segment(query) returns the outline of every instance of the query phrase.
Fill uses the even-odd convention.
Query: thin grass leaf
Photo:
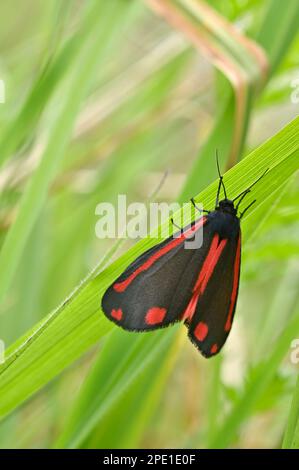
[[[299,427],[298,422],[299,424],[299,378],[298,376],[290,409],[286,428],[282,445],[282,448],[286,449],[291,448],[299,448]]]
[[[167,355],[172,339],[172,331],[165,332],[161,331],[143,338],[138,335],[131,335],[115,328],[105,345],[92,373],[86,382],[82,391],[81,396],[67,426],[66,425],[65,431],[58,441],[58,447],[78,447],[88,436],[91,431],[103,416],[107,413],[128,387],[140,374],[140,372]],[[95,382],[102,385],[102,387],[95,396],[94,393]],[[112,371],[111,364],[117,364]]]
[[[49,186],[56,173],[70,138],[73,126],[81,104],[94,72],[99,61],[113,35],[118,25],[117,20],[121,21],[126,10],[121,0],[114,0],[108,3],[94,5],[94,14],[99,20],[90,31],[83,42],[84,47],[79,52],[62,108],[49,133],[48,141],[38,168],[32,177],[23,195],[16,220],[10,229],[6,237],[0,253],[0,265],[8,267],[5,271],[0,271],[0,301],[2,301],[10,284],[26,241],[46,199]]]
[[[267,11],[265,17],[264,22],[256,37],[257,42],[266,50],[271,66],[272,73],[274,73],[278,67],[287,50],[292,42],[299,27],[299,18],[298,14],[299,10],[299,3],[295,0],[290,0],[288,3],[288,8],[284,8],[284,5],[278,0],[271,0],[268,5]],[[273,35],[273,31],[275,31],[275,35]]]
[[[99,6],[99,2],[92,0],[82,7],[83,11],[82,18],[79,24],[78,29],[59,46],[52,43],[52,48],[47,44],[46,58],[43,63],[40,71],[33,82],[23,103],[14,118],[8,123],[0,140],[0,166],[2,166],[9,157],[16,152],[27,142],[28,138],[32,139],[32,135],[34,135],[42,114],[47,108],[53,97],[63,85],[63,79],[68,79],[72,75],[72,71],[76,66],[76,62],[85,43],[92,31],[100,27],[100,19],[96,13]],[[132,5],[128,7],[122,6],[125,9],[125,13],[121,19],[121,27],[113,31],[113,35],[115,39],[119,38],[135,16],[139,10],[139,6],[135,3],[133,9]],[[102,64],[106,60],[113,42],[110,41],[104,42],[101,48],[103,50],[98,49],[99,55],[98,61]],[[66,15],[68,6],[65,3],[64,6],[59,5],[58,10],[63,10],[63,14]],[[52,33],[57,35],[57,29]],[[56,43],[57,37],[52,39]],[[103,9],[103,15],[106,13]]]
[[[278,340],[274,343],[272,351],[264,362],[260,364],[258,370],[253,379],[245,387],[244,391],[218,431],[211,443],[211,448],[224,448],[228,446],[232,443],[246,418],[250,416],[252,410],[255,404],[269,384],[273,378],[281,362],[289,350],[291,342],[294,337],[299,331],[299,312],[297,307],[291,319]]]
[[[225,93],[221,90],[220,110],[211,133],[209,137],[200,150],[199,157],[195,160],[192,171],[188,174],[187,183],[181,196],[182,201],[188,200],[197,189],[202,190],[208,182],[212,181],[214,173],[214,162],[213,157],[216,149],[218,149],[222,168],[224,168],[229,156],[229,151],[232,145],[234,122],[234,99],[232,91],[225,89]],[[288,49],[296,36],[299,25],[299,4],[296,0],[292,0],[290,9],[286,9],[283,3],[278,0],[270,0],[267,11],[260,28],[256,36],[256,40],[265,50],[271,65],[269,77],[270,78],[278,66],[283,60]],[[273,37],[273,23],[275,23],[276,38],[278,40],[274,42],[270,38]],[[246,135],[246,127],[244,127],[244,139]],[[242,150],[244,142],[239,146]],[[249,114],[247,120],[247,126],[249,122]]]
[[[39,389],[93,345],[111,329],[113,325],[100,313],[100,299],[107,288],[112,282],[134,259],[158,241],[152,238],[146,238],[138,243],[96,277],[81,286],[55,311],[46,317],[29,332],[8,349],[5,363],[0,368],[0,417],[4,416]],[[275,136],[267,141],[236,166],[225,174],[226,186],[230,197],[234,197],[245,189],[263,173],[269,167],[267,175],[256,185],[253,197],[257,199],[256,207],[264,201],[298,169],[299,163],[299,135],[298,130],[299,118],[296,118]],[[208,208],[214,207],[215,194],[218,182],[216,181],[196,197]],[[169,222],[165,222],[161,227],[162,237],[167,231]]]

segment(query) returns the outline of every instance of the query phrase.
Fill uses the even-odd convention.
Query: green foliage
[[[235,324],[223,354],[206,362],[188,342],[183,326],[136,336],[116,329],[100,312],[101,297],[116,276],[136,257],[158,241],[150,236],[134,244],[97,240],[94,234],[96,204],[105,201],[115,203],[119,193],[126,193],[129,200],[147,200],[167,168],[171,170],[158,198],[185,203],[191,195],[213,209],[217,184],[214,154],[218,147],[224,169],[233,139],[235,103],[232,90],[223,77],[211,78],[212,71],[176,33],[140,2],[122,0],[79,2],[28,0],[33,12],[25,28],[15,24],[11,34],[3,23],[2,42],[5,49],[0,69],[8,84],[9,98],[0,108],[1,135],[0,144],[0,266],[0,337],[8,345],[5,363],[0,365],[0,447],[177,447],[280,446],[283,433],[283,447],[299,448],[298,383],[294,385],[295,366],[290,363],[291,341],[299,335],[298,207],[299,123],[295,104],[290,103],[291,77],[298,75],[298,31],[299,5],[297,0],[290,0],[288,8],[280,1],[209,2],[230,21],[246,19],[247,33],[263,47],[270,63],[270,79],[255,101],[251,98],[247,104],[239,163],[224,173],[228,195],[233,198],[269,169],[265,177],[257,184],[245,204],[258,200],[242,221],[243,251],[241,289]],[[240,54],[239,45],[226,36],[226,44],[245,65],[253,59]],[[1,18],[12,18],[12,6],[6,1]],[[159,228],[162,238],[170,225],[167,219]],[[266,422],[263,428],[254,422],[260,418]]]

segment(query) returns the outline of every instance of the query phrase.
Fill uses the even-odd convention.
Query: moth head
[[[224,199],[219,202],[219,206],[215,209],[226,213],[228,213],[232,215],[236,215],[237,214],[237,210],[234,205],[234,201],[228,199]]]

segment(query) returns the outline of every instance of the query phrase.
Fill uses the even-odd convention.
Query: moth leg
[[[247,190],[241,195],[240,199],[237,204],[236,207],[236,209],[237,211],[242,201],[247,195],[248,194],[249,194],[251,190],[249,189]]]
[[[194,207],[195,208],[201,213],[205,213],[209,214],[211,212],[208,210],[200,209],[196,204],[194,198],[192,197],[190,201],[191,201],[191,202]]]
[[[254,201],[253,201],[244,209],[242,213],[241,213],[239,218],[241,219],[247,211],[256,201],[255,199]]]
[[[176,227],[182,234],[183,232],[183,228],[182,228],[177,224],[174,222],[173,218],[169,219],[171,220],[171,222],[175,228]]]

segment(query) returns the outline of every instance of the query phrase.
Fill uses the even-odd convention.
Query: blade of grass
[[[277,325],[282,324],[287,321],[288,317],[293,310],[295,304],[299,295],[298,279],[299,280],[298,260],[292,260],[286,265],[285,272],[281,279],[273,297],[271,306],[270,306],[267,317],[261,320],[259,331],[261,332],[261,337],[257,340],[255,356],[257,358],[263,357],[266,353],[269,347],[269,346],[279,333],[277,330]],[[287,296],[285,295],[286,291],[289,292]]]
[[[272,75],[276,71],[284,56],[286,51],[294,39],[299,27],[299,3],[295,0],[288,1],[288,8],[285,8],[281,1],[277,0],[271,0],[268,4],[268,8],[262,25],[256,37],[257,42],[266,50],[271,66],[271,71]],[[273,35],[273,31],[275,31],[275,35]]]
[[[148,416],[153,410],[153,404],[157,402],[159,396],[158,391],[162,386],[178,352],[177,342],[159,352],[159,359],[156,358],[155,348],[151,350],[147,357],[149,364],[145,364],[123,383],[124,370],[121,365],[121,373],[109,391],[105,392],[99,407],[99,384],[108,382],[106,377],[102,380],[101,373],[102,369],[109,370],[114,362],[110,356],[115,354],[115,360],[119,367],[119,350],[128,353],[128,334],[117,329],[117,334],[112,334],[112,341],[108,340],[108,356],[100,352],[96,365],[86,379],[88,385],[84,386],[71,411],[71,415],[56,444],[57,447],[113,447],[117,441],[119,447],[123,447],[126,443],[131,442],[132,436],[136,438],[143,428]],[[139,338],[139,346],[142,347],[138,354],[147,347],[148,335]],[[138,336],[133,334],[129,350]],[[149,199],[153,201],[161,184]],[[142,357],[134,359],[138,364],[142,364]],[[108,261],[112,254],[111,249],[105,259]],[[159,337],[155,343],[162,342],[163,337]],[[156,372],[158,361],[160,366],[158,375]],[[103,404],[108,400],[108,406]],[[115,429],[115,419],[118,423]],[[123,390],[121,396],[119,390]],[[125,423],[123,428],[121,422]],[[100,370],[100,377],[97,371]],[[143,418],[140,421],[140,414]]]
[[[100,299],[106,289],[119,274],[124,270],[127,265],[148,248],[156,243],[157,239],[147,238],[138,243],[96,277],[83,285],[70,296],[65,303],[35,326],[30,332],[18,340],[7,352],[6,361],[0,368],[0,416],[4,416],[40,388],[52,378],[86,351],[111,329],[111,325],[100,312]],[[270,197],[273,191],[283,184],[299,167],[299,134],[298,129],[299,119],[298,117],[276,135],[254,151],[245,159],[225,174],[225,180],[230,197],[234,197],[247,187],[269,167],[268,173],[255,187],[254,196],[257,200],[256,207],[263,201]],[[210,208],[214,207],[215,194],[218,183],[216,179],[209,187],[198,196],[205,206]],[[169,220],[161,226],[162,236],[166,235],[169,225]]]
[[[189,175],[183,192],[181,196],[181,201],[186,201],[197,191],[203,189],[208,182],[212,181],[215,169],[214,160],[215,149],[219,150],[220,161],[223,169],[228,159],[229,151],[233,137],[234,100],[232,90],[226,90],[226,98],[222,100],[223,105],[219,111],[213,130],[205,143],[204,143]],[[295,37],[299,27],[299,3],[295,0],[291,0],[290,8],[285,8],[284,4],[278,0],[270,0],[267,11],[256,37],[257,42],[263,47],[270,61],[270,78],[278,66],[282,61],[287,51]],[[270,41],[273,34],[273,24],[275,21],[275,41]],[[244,139],[246,135],[246,129],[244,129]],[[203,164],[203,162],[210,162],[210,164]],[[278,25],[276,23],[275,18],[277,18]]]
[[[218,13],[203,2],[195,2],[191,0],[175,0],[167,1],[147,0],[150,6],[160,14],[171,24],[184,33],[191,41],[227,78],[234,92],[234,98],[233,103],[234,115],[232,123],[232,131],[229,150],[229,161],[228,166],[232,166],[238,159],[246,129],[250,107],[255,86],[265,78],[267,68],[267,59],[262,49],[256,44],[236,31],[229,22],[217,14]]]
[[[37,217],[46,199],[49,186],[56,173],[69,141],[74,123],[87,89],[97,65],[109,42],[112,38],[114,33],[119,27],[127,8],[121,0],[114,0],[108,3],[102,4],[94,3],[94,14],[98,17],[99,21],[86,37],[76,62],[62,109],[49,134],[48,141],[38,168],[32,177],[23,195],[16,220],[8,232],[0,253],[0,265],[7,267],[5,271],[0,270],[0,302],[2,301],[10,284],[26,241]]]
[[[113,445],[118,448],[131,448],[140,446],[140,442],[146,430],[158,404],[161,400],[167,380],[174,366],[180,350],[178,342],[179,336],[172,336],[172,340],[164,354],[160,354],[158,360],[152,362],[149,367],[144,368],[138,379],[131,383],[126,393],[126,407],[122,406],[123,402],[121,397],[114,405],[104,420],[100,420],[98,428],[99,434],[92,431],[86,443],[88,448],[109,448]],[[158,361],[161,366],[157,372],[157,365]]]
[[[115,328],[107,342],[95,366],[94,370],[87,380],[76,408],[63,434],[58,441],[58,447],[65,447],[72,448],[77,447],[87,437],[89,433],[98,422],[101,417],[107,413],[113,404],[124,392],[130,383],[134,381],[141,371],[154,361],[159,361],[158,357],[163,357],[169,348],[171,340],[172,332],[157,332],[147,335],[145,339],[138,335],[131,335]],[[95,376],[97,384],[102,384],[102,387],[94,397]],[[111,372],[111,364],[117,364],[117,365]],[[89,401],[89,396],[96,398]],[[156,340],[161,337],[160,341]]]
[[[297,306],[294,314],[278,340],[274,344],[273,349],[266,360],[260,366],[258,372],[245,388],[244,391],[218,431],[211,444],[211,448],[225,448],[231,444],[245,419],[249,417],[254,406],[258,399],[271,381],[281,362],[289,350],[291,342],[294,337],[299,331],[299,312]]]
[[[3,165],[13,152],[15,152],[22,143],[27,135],[31,135],[36,126],[41,113],[46,106],[53,92],[56,88],[59,82],[67,72],[77,55],[80,49],[84,44],[86,35],[90,27],[91,23],[95,18],[93,1],[87,7],[85,17],[82,21],[83,25],[79,32],[67,40],[55,57],[49,57],[39,74],[32,85],[23,105],[11,123],[6,129],[0,142],[0,165]]]
[[[299,424],[299,378],[298,376],[290,409],[286,428],[282,445],[282,448],[286,449],[291,448],[299,448],[299,427],[298,422]]]
[[[84,7],[83,17],[78,29],[71,37],[67,39],[60,49],[51,51],[51,55],[46,60],[37,77],[32,84],[25,100],[17,114],[8,125],[1,137],[0,144],[0,166],[4,164],[7,159],[23,145],[27,136],[32,136],[39,121],[41,114],[47,106],[54,92],[56,92],[63,78],[72,72],[72,67],[75,67],[76,60],[85,44],[86,40],[97,27],[101,30],[100,22],[101,18],[98,14],[99,3],[93,0]],[[130,15],[125,14],[122,19],[122,27],[117,31],[112,32],[115,35],[120,35],[126,21]],[[104,42],[101,54],[105,54],[105,49],[109,51],[109,44]]]
[[[270,63],[269,79],[271,77],[284,58],[297,33],[299,24],[299,3],[293,0],[290,5],[290,9],[285,9],[282,3],[277,0],[270,0],[266,13],[259,29],[255,37],[258,44],[263,47]],[[183,201],[192,196],[192,191],[195,192],[197,188],[201,189],[212,177],[214,164],[204,165],[203,163],[209,161],[214,153],[216,148],[219,150],[221,158],[221,164],[223,168],[229,157],[229,151],[233,137],[233,115],[234,105],[232,91],[228,90],[226,101],[217,118],[211,134],[201,149],[187,180],[182,196]],[[209,392],[209,404],[208,409],[213,409],[216,416],[220,416],[220,411],[217,407],[219,403],[218,397]],[[243,139],[245,140],[250,117],[250,111],[248,108],[247,122],[244,126],[244,130]],[[218,372],[218,380],[213,372],[214,382],[220,382],[221,369],[217,368],[216,375]],[[272,41],[274,22],[275,24],[276,40]],[[262,221],[265,216],[265,211],[256,219]],[[243,229],[246,237],[247,223]],[[251,230],[252,235],[256,230],[256,225]],[[209,435],[209,439],[213,436],[210,428]],[[260,210],[264,209],[265,204],[261,204]],[[241,150],[244,142],[241,142],[240,148]],[[276,192],[273,191],[273,198]]]
[[[208,402],[208,407],[206,415],[206,421],[207,419],[206,427],[207,431],[204,439],[208,446],[210,442],[215,434],[218,428],[219,420],[219,412],[221,400],[221,392],[222,384],[220,378],[220,373],[223,359],[221,355],[218,355],[213,361],[211,365],[212,368],[210,372],[208,388],[209,399]]]

